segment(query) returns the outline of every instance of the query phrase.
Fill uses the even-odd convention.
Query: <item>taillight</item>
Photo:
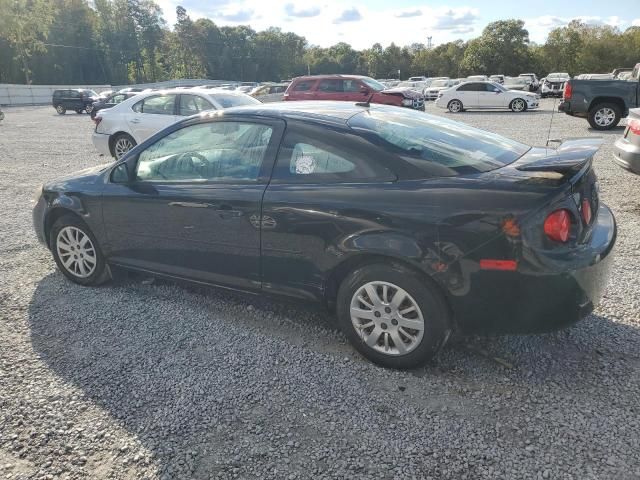
[[[102,118],[98,116],[96,116],[92,119],[96,126],[97,127],[102,120]]]
[[[633,119],[629,119],[628,122],[629,131],[634,134],[636,135],[640,135],[640,120]]]
[[[586,225],[590,223],[592,218],[592,214],[591,205],[588,199],[584,198],[582,201],[582,207],[581,209],[582,213],[582,217]]]
[[[544,223],[544,231],[548,238],[554,241],[565,243],[569,238],[571,223],[571,214],[568,210],[562,209],[553,212],[547,217]]]
[[[571,82],[566,82],[565,85],[563,94],[563,98],[567,100],[572,98],[572,87]]]

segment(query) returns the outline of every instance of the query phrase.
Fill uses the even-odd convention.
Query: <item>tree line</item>
[[[169,28],[158,5],[152,0],[51,0],[0,0],[0,83],[66,84],[114,84],[141,83],[183,78],[203,78],[250,81],[275,81],[305,74],[344,73],[368,75],[377,78],[405,78],[418,75],[460,77],[472,74],[496,74],[515,75],[525,72],[534,72],[543,75],[554,70],[572,74],[608,72],[618,67],[630,67],[640,61],[640,27],[631,27],[623,31],[611,26],[586,24],[576,20],[563,27],[552,29],[544,45],[531,42],[523,21],[514,19],[491,22],[477,38],[467,41],[458,40],[429,48],[419,43],[406,46],[390,45],[384,48],[378,42],[368,49],[356,50],[343,41],[327,48],[310,45],[304,37],[274,27],[258,32],[247,26],[219,26],[209,19],[192,19],[184,7],[176,7],[176,24]]]

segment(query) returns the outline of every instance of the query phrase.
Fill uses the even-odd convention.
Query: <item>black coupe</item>
[[[450,333],[523,333],[547,331],[573,323],[591,312],[606,283],[616,236],[616,223],[610,210],[600,201],[592,159],[600,143],[587,139],[566,141],[556,148],[535,148],[437,116],[395,107],[337,102],[299,102],[251,106],[200,114],[174,124],[131,150],[120,162],[87,170],[45,185],[33,213],[37,235],[50,249],[61,272],[77,284],[94,285],[109,279],[112,268],[117,267],[257,293],[276,294],[324,304],[335,309],[342,328],[357,349],[374,362],[395,368],[410,368],[424,363],[442,347]]]

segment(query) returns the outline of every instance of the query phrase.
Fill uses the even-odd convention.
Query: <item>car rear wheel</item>
[[[446,340],[450,332],[448,311],[445,301],[428,280],[402,266],[391,264],[372,264],[358,268],[343,281],[338,293],[337,310],[340,326],[356,349],[371,361],[385,367],[396,368],[415,368],[423,365],[435,356]]]
[[[61,115],[64,115],[66,112],[66,108],[64,106],[60,105],[59,105],[57,106],[56,107],[56,112]]]
[[[84,111],[85,109],[86,113],[90,114],[91,113],[93,109],[93,105],[89,104],[90,105],[86,105]]]
[[[106,281],[109,277],[104,258],[95,237],[84,222],[72,215],[65,215],[55,222],[50,232],[50,247],[57,265],[61,272],[72,281],[81,285],[97,285]]]
[[[517,98],[512,101],[510,105],[510,109],[514,112],[518,112],[516,113],[522,112],[526,110],[526,103],[523,99]]]
[[[136,146],[136,142],[130,135],[126,134],[119,134],[114,138],[113,143],[113,154],[117,161],[118,160],[123,157],[126,153]]]
[[[458,100],[451,100],[448,105],[448,110],[452,113],[458,113],[462,111],[463,107],[462,103]]]
[[[615,128],[618,124],[621,118],[621,111],[618,105],[611,103],[602,103],[591,109],[588,115],[588,121],[591,127],[596,130],[609,130]]]

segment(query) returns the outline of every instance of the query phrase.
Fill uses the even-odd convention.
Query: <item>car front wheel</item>
[[[90,105],[86,105],[85,108],[86,113],[89,114],[91,113],[93,109],[93,105],[89,104]]]
[[[452,113],[458,113],[462,111],[463,107],[462,103],[458,100],[453,100],[449,102],[448,106],[448,110]]]
[[[526,110],[526,103],[523,99],[517,98],[512,101],[510,105],[510,109],[514,112],[518,112],[516,113],[522,112]]]
[[[60,105],[59,105],[57,106],[56,107],[56,112],[61,115],[64,115],[66,112],[66,108],[64,106]]]
[[[604,103],[597,105],[589,111],[588,117],[588,121],[591,127],[596,130],[609,130],[615,128],[621,120],[621,111],[618,105],[611,103]]]
[[[445,301],[429,280],[401,266],[392,264],[372,264],[357,269],[344,280],[338,293],[337,310],[340,326],[356,349],[371,361],[385,367],[396,368],[415,368],[423,365],[435,356],[446,340],[450,332],[448,313]]]

